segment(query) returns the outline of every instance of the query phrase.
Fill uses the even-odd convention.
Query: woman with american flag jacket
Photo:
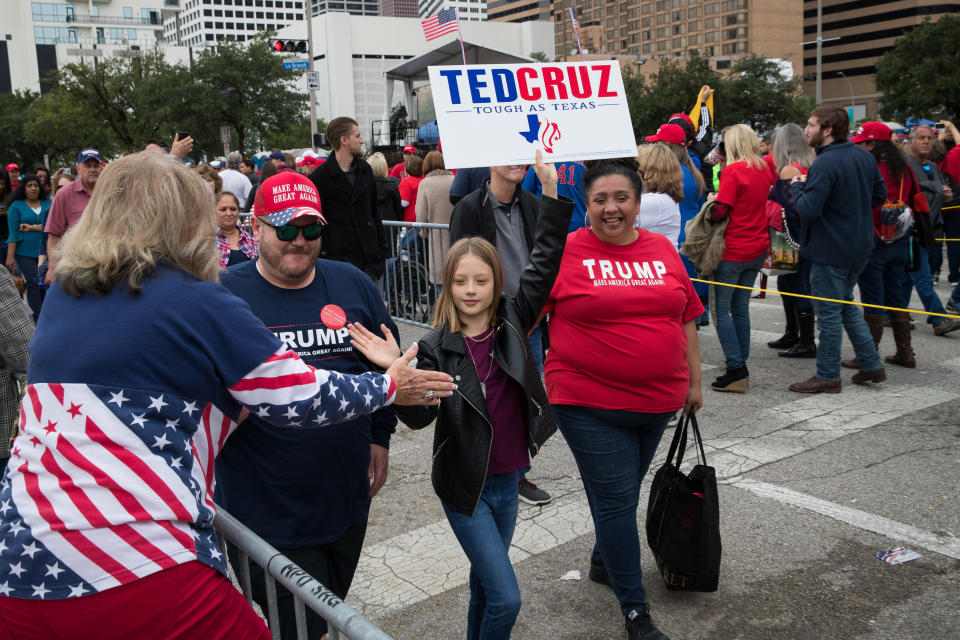
[[[383,374],[348,375],[310,368],[266,329],[245,304],[216,283],[219,264],[214,242],[213,197],[200,177],[161,154],[143,152],[114,161],[105,170],[79,223],[64,238],[61,258],[31,347],[32,359],[16,438],[0,489],[0,638],[269,638],[267,628],[231,584],[213,527],[214,458],[249,410],[283,416],[283,423],[314,429],[392,404],[436,404],[455,387],[447,374],[420,372],[408,366],[416,351],[412,348]],[[302,207],[319,200],[315,192],[290,199]]]

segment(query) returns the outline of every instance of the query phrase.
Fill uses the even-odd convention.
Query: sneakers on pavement
[[[549,493],[539,487],[535,484],[526,479],[526,477],[522,477],[519,482],[518,490],[520,499],[525,502],[532,505],[541,505],[548,504],[552,499]]]
[[[628,640],[669,640],[668,636],[663,633],[654,625],[648,612],[638,613],[635,609],[626,617],[625,628],[625,638]]]

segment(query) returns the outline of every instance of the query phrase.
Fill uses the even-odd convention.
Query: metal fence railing
[[[227,540],[238,549],[236,570],[241,589],[248,602],[253,606],[250,566],[251,561],[263,569],[268,605],[265,612],[273,640],[280,640],[280,629],[277,598],[277,584],[283,585],[293,596],[297,636],[298,640],[307,640],[306,606],[326,620],[328,625],[328,640],[339,640],[341,632],[351,640],[392,640],[389,636],[302,569],[223,509],[218,506],[214,522],[221,549],[227,553]]]
[[[449,225],[443,224],[391,221],[382,221],[391,253],[386,257],[385,273],[381,285],[382,294],[390,314],[395,321],[425,328],[432,328],[433,306],[439,294],[442,277],[443,260],[450,245],[449,236]],[[251,213],[241,213],[239,225],[250,233]]]
[[[449,246],[449,225],[443,224],[389,221],[383,221],[391,254],[387,258],[383,286],[383,295],[390,314],[396,321],[426,328],[432,328],[433,306],[439,294],[442,272],[443,259]]]

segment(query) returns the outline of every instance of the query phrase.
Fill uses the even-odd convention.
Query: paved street
[[[724,554],[719,592],[708,595],[666,592],[644,543],[645,583],[655,622],[672,638],[960,638],[960,473],[960,332],[938,338],[919,315],[913,337],[918,369],[887,368],[888,382],[867,388],[848,384],[851,372],[845,370],[842,395],[804,396],[787,391],[788,384],[813,375],[813,360],[783,360],[764,344],[782,333],[783,315],[777,296],[751,302],[753,327],[750,390],[744,395],[706,392],[700,418],[709,460],[719,475]],[[348,601],[398,640],[463,638],[465,634],[468,564],[448,526],[430,483],[432,428],[414,432],[401,425],[392,443],[389,481],[374,502],[364,554]],[[530,478],[552,493],[553,503],[539,508],[521,504],[512,553],[524,600],[514,639],[621,638],[623,623],[612,590],[586,580],[593,529],[576,466],[559,432],[535,459]],[[705,388],[722,369],[722,354],[712,326],[700,332]],[[923,558],[892,567],[873,557],[874,552],[899,546],[916,550]],[[669,427],[652,468],[661,463],[673,432]],[[880,347],[883,356],[894,352],[889,328]],[[560,581],[569,570],[580,570],[583,581]],[[405,327],[405,345],[419,334]],[[941,284],[937,289],[944,300],[950,289]],[[853,352],[845,343],[845,358]]]

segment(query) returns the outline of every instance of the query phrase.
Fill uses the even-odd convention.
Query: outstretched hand
[[[543,195],[554,198],[557,197],[558,174],[554,163],[544,163],[541,150],[537,148],[535,159],[534,170],[542,186],[542,191]]]
[[[352,346],[371,362],[385,369],[389,367],[401,355],[401,351],[392,333],[385,324],[379,325],[386,339],[371,332],[359,323],[348,323],[347,327],[351,340]]]
[[[413,344],[407,351],[393,362],[386,372],[392,378],[396,385],[396,398],[393,404],[402,405],[415,405],[436,406],[440,404],[440,398],[449,397],[457,388],[452,379],[448,374],[436,371],[424,371],[411,367],[409,363],[416,357],[418,350],[417,344]]]

